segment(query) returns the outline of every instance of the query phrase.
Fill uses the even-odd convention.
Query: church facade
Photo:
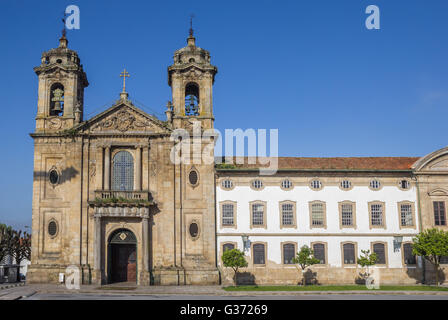
[[[84,90],[89,84],[77,53],[69,48],[65,34],[59,41],[59,46],[42,54],[41,64],[34,69],[39,80],[36,130],[30,135],[34,140],[34,166],[32,220],[32,259],[27,276],[29,283],[55,283],[68,266],[78,266],[84,283],[104,284],[125,281],[145,285],[217,284],[231,282],[231,272],[222,266],[221,257],[224,250],[234,248],[244,250],[249,266],[242,270],[241,283],[296,284],[298,277],[297,270],[290,260],[304,243],[312,248],[320,262],[311,269],[319,283],[354,283],[361,272],[356,262],[362,250],[369,249],[379,255],[378,268],[382,283],[418,283],[434,277],[431,267],[418,257],[412,255],[411,240],[421,230],[435,226],[447,230],[446,203],[448,199],[448,147],[421,158],[278,158],[279,169],[273,176],[260,175],[258,168],[245,159],[243,164],[224,166],[209,161],[177,162],[172,160],[172,151],[179,139],[172,139],[173,132],[180,129],[192,135],[195,123],[200,123],[202,130],[213,129],[213,84],[218,69],[211,64],[209,52],[197,46],[191,29],[186,46],[176,51],[173,64],[168,67],[168,83],[172,89],[172,101],[168,103],[164,120],[152,116],[134,106],[124,87],[116,103],[108,109],[90,119],[83,119]]]

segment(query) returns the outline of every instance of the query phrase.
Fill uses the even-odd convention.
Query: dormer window
[[[188,116],[198,116],[200,112],[199,107],[199,88],[197,84],[195,83],[188,83],[185,89],[185,115]]]

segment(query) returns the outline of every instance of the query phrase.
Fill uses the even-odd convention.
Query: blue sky
[[[126,87],[131,99],[148,111],[163,114],[171,93],[167,83],[167,66],[171,64],[174,51],[184,46],[188,32],[190,12],[195,14],[194,26],[197,45],[211,51],[212,63],[218,67],[214,91],[215,126],[223,132],[225,128],[279,128],[279,155],[287,156],[421,156],[447,145],[446,122],[448,115],[448,54],[446,13],[448,9],[448,2],[443,0],[419,1],[388,0],[226,1],[30,1],[2,1],[0,13],[0,28],[2,48],[0,52],[2,100],[2,115],[0,122],[3,155],[0,159],[2,169],[0,191],[0,221],[23,227],[31,222],[33,143],[28,134],[34,130],[37,101],[37,78],[32,69],[40,63],[41,52],[57,46],[62,26],[61,17],[67,5],[77,4],[81,12],[81,29],[68,31],[69,47],[79,53],[90,83],[85,92],[85,115],[90,117],[104,110],[116,100],[121,88],[120,73],[125,66],[131,75]],[[377,5],[381,11],[381,30],[367,30],[364,23],[367,16],[364,9],[371,4]]]

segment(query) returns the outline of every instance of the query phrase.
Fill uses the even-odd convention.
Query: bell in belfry
[[[54,103],[53,112],[58,113],[62,111],[61,104],[64,100],[63,94],[64,94],[63,90],[59,88],[58,88],[53,91],[53,96],[52,101],[56,103]]]

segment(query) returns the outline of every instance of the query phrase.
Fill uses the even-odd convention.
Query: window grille
[[[252,187],[255,189],[259,189],[263,187],[263,182],[260,180],[254,180],[252,183]]]
[[[265,245],[263,244],[254,244],[253,247],[253,263],[256,264],[265,264]]]
[[[414,226],[413,219],[412,204],[401,204],[400,206],[401,222],[401,226]]]
[[[409,189],[410,185],[409,181],[405,180],[401,180],[399,183],[400,188],[404,189],[406,189],[404,190]]]
[[[293,209],[294,211],[294,205],[290,203],[285,203],[281,205],[282,211],[282,224],[285,225],[293,225],[294,223],[294,214]]]
[[[311,188],[314,189],[320,189],[322,185],[321,181],[317,180],[312,180],[311,183]]]
[[[412,249],[412,245],[409,243],[407,243],[403,245],[403,247],[404,263],[407,265],[415,265],[416,263],[416,258],[414,254],[413,256]]]
[[[129,152],[125,151],[120,151],[114,156],[113,163],[112,186],[112,190],[128,191],[132,191],[134,186],[134,168],[133,157]]]
[[[377,180],[374,180],[370,181],[370,187],[373,189],[379,189],[381,185],[381,183]]]
[[[374,226],[383,226],[383,205],[381,204],[372,204],[371,207],[371,225]]]
[[[290,189],[292,186],[292,182],[290,180],[286,179],[284,180],[283,180],[281,184],[282,188],[286,189]]]
[[[223,249],[224,253],[225,251],[235,249],[235,248],[234,244],[230,243],[227,243],[223,245]]]
[[[314,244],[313,247],[314,257],[320,261],[319,263],[321,264],[325,264],[326,263],[325,258],[325,245],[320,243],[318,244]]]
[[[350,189],[351,187],[351,182],[348,180],[343,180],[341,183],[341,188],[344,189]]]
[[[376,263],[379,264],[386,264],[385,249],[385,245],[380,243],[378,243],[373,245],[373,251],[377,256],[378,259]]]
[[[355,264],[355,245],[353,244],[344,244],[343,246],[344,260],[344,264]]]
[[[293,264],[293,260],[295,256],[295,245],[293,244],[284,244],[283,247],[283,263],[286,264]]]
[[[234,205],[232,204],[223,204],[222,207],[222,225],[225,226],[230,226],[234,225]]]
[[[232,181],[227,179],[228,180],[223,180],[222,183],[222,187],[225,189],[231,189],[233,187],[233,183]]]
[[[253,204],[252,207],[252,224],[257,226],[265,224],[264,223],[264,205],[262,204]]]
[[[341,207],[341,212],[342,226],[352,226],[353,224],[353,205],[351,204],[342,204]]]
[[[325,215],[323,203],[313,203],[311,206],[311,211],[312,209],[311,216],[311,220],[312,226],[324,226],[324,222],[325,218],[324,215]]]

